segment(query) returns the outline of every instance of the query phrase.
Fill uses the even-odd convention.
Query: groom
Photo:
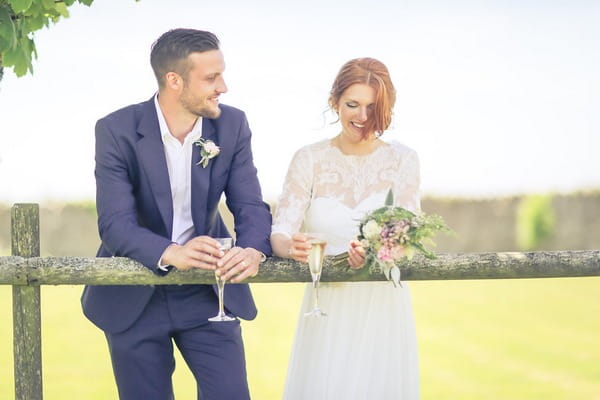
[[[251,150],[251,133],[243,111],[219,104],[219,96],[227,91],[223,76],[225,66],[218,39],[212,33],[189,29],[175,29],[165,33],[152,45],[151,64],[158,82],[158,93],[148,101],[121,109],[99,120],[96,125],[96,169],[98,225],[102,243],[98,253],[99,257],[119,256],[133,258],[160,276],[174,269],[187,270],[193,268],[214,270],[226,280],[240,282],[258,272],[259,265],[271,251],[269,240],[271,221],[269,208],[263,201]],[[173,398],[171,376],[174,370],[173,342],[177,345],[197,381],[199,399],[249,399],[240,322],[208,322],[218,312],[218,300],[212,285],[123,286],[87,286],[82,297],[83,310],[86,316],[106,333],[120,399],[166,400]],[[253,319],[257,312],[247,283],[227,286],[224,302],[227,311],[244,319]],[[224,255],[213,238],[230,236],[217,209],[222,193],[235,218],[236,246]]]

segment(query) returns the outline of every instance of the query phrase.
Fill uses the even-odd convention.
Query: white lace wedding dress
[[[394,288],[391,282],[351,282],[345,283],[322,283],[319,292],[319,306],[329,316],[321,318],[305,318],[304,313],[312,309],[314,292],[312,285],[307,285],[299,318],[288,370],[284,396],[285,400],[336,400],[340,399],[381,400],[394,399],[411,400],[419,398],[419,379],[416,334],[408,286],[405,282],[402,288]],[[329,139],[302,148],[295,155],[290,166],[274,218],[273,233],[292,234],[299,231],[324,233],[327,237],[327,255],[334,255],[348,250],[350,240],[356,238],[359,220],[369,211],[383,206],[389,188],[393,189],[396,204],[414,211],[419,210],[419,167],[416,152],[396,142],[383,144],[367,156],[351,156],[343,154]]]

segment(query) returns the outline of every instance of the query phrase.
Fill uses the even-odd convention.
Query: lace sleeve
[[[281,233],[290,236],[299,231],[303,221],[306,210],[310,204],[313,182],[313,171],[312,158],[309,149],[305,147],[296,152],[290,164],[283,187],[283,191],[279,199],[274,216],[274,222],[272,228],[272,234],[277,233]]]
[[[400,206],[414,212],[420,212],[420,171],[418,155],[414,150],[406,148],[401,157],[400,170],[399,168],[398,178],[394,184],[394,191],[395,197],[394,201],[396,206]]]

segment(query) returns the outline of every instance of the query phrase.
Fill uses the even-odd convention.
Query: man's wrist
[[[171,264],[171,258],[170,256],[175,247],[180,245],[176,244],[178,243],[171,243],[163,252],[163,253],[157,264],[158,268],[164,271],[168,271],[169,269],[168,268]]]
[[[267,257],[263,252],[254,248],[250,248],[253,250],[260,256],[260,259],[258,260],[258,264],[260,264],[266,261]]]
[[[261,251],[260,250],[261,260],[260,259],[259,264],[265,262],[267,258],[267,256]]]

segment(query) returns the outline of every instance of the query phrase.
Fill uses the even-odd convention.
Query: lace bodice
[[[420,210],[419,191],[420,178],[418,157],[415,151],[397,142],[385,143],[370,154],[362,156],[345,155],[328,139],[304,147],[297,151],[291,162],[274,217],[273,233],[281,233],[289,235],[299,231],[313,231],[328,234],[328,254],[334,254],[347,250],[348,242],[358,234],[358,222],[366,212],[382,206],[389,189],[393,190],[395,204],[413,211]]]

